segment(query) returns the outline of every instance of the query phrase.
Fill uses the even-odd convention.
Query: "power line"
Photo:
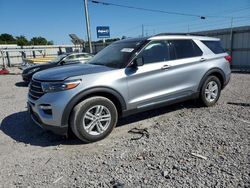
[[[211,25],[218,23],[230,23],[229,19],[228,21],[227,21],[223,19],[224,20],[218,20],[214,21],[210,20],[207,20],[207,22],[203,22],[197,23],[198,20],[193,21],[189,22],[188,21],[175,23],[171,24],[168,22],[164,22],[153,24],[145,24],[145,26],[150,27],[156,27],[154,26],[161,27],[171,27],[175,26],[177,27],[182,26],[186,27],[188,23],[190,27],[204,25],[209,25],[213,24]],[[234,19],[236,23],[239,21],[243,20],[241,19],[248,20],[249,20],[249,18],[236,18]],[[168,25],[163,25],[166,24]]]
[[[226,21],[222,22],[221,21],[219,22],[212,23],[206,24],[198,24],[200,25],[196,24],[190,25],[189,23],[189,27],[191,33],[192,32],[195,30],[205,30],[203,29],[209,30],[215,28],[213,29],[223,28],[227,27],[229,28],[230,26],[230,22],[224,22]],[[239,27],[237,26],[241,25],[247,21],[249,20],[246,19],[242,19],[235,22],[234,27]],[[188,25],[183,25],[175,27],[175,31],[176,30],[184,29],[188,27]]]
[[[201,15],[185,13],[172,11],[167,11],[155,9],[151,9],[139,7],[124,5],[119,4],[111,3],[106,2],[97,0],[88,0],[93,3],[98,4],[109,6],[113,6],[125,8],[134,9],[144,11],[153,12],[169,14],[183,16],[196,17],[202,19],[206,19],[206,17],[217,18],[232,18],[232,16],[227,16],[209,15]],[[250,7],[246,7],[241,9],[240,10],[242,10],[249,9]],[[233,17],[236,18],[244,18],[242,17]],[[239,11],[238,10],[234,10],[237,11]]]
[[[242,7],[238,9],[230,9],[226,10],[213,13],[212,12],[213,17],[215,14],[223,13],[227,13],[225,14],[230,13],[240,12],[241,11],[250,9],[250,7]]]
[[[157,27],[153,27],[148,25],[143,25],[148,27],[147,28],[146,30],[149,31],[153,31],[155,32],[156,30],[159,31],[171,29],[175,29],[174,33],[175,32],[178,30],[182,30],[185,29],[189,27],[189,32],[205,30],[204,29],[208,30],[213,29],[216,27],[215,29],[221,28],[230,27],[230,21],[221,20],[219,21],[211,22],[210,20],[209,23],[194,23],[193,25],[191,21],[191,23],[185,22],[187,24],[184,24],[184,22],[175,24],[161,25]],[[237,27],[248,21],[250,19],[244,18],[239,18],[234,21],[235,22],[234,27]],[[127,35],[129,33],[134,32],[139,33],[139,28],[142,26],[136,26],[131,28],[126,31],[125,29],[123,32],[123,34]],[[159,29],[159,27],[163,27],[166,29]],[[149,30],[148,28],[149,26],[150,28]]]
[[[201,19],[205,19],[205,17],[200,15],[191,14],[185,13],[176,12],[168,11],[159,10],[155,9],[151,9],[139,7],[130,6],[118,4],[103,2],[104,1],[88,0],[91,2],[96,4],[109,5],[119,7],[133,9],[135,9],[144,11],[155,12],[169,14],[175,15],[186,16],[193,17],[197,17]]]
[[[189,26],[192,28],[207,27],[211,27],[224,24],[224,25],[228,25],[232,22],[230,21],[222,21],[222,20],[218,22],[207,23],[195,24]],[[249,20],[246,18],[242,18],[240,19],[234,20],[235,24],[237,24],[244,21],[244,22]]]

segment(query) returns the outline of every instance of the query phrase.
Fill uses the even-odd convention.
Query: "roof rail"
[[[193,36],[205,36],[205,35],[193,33],[160,33],[153,36],[158,36],[171,35],[180,35]]]

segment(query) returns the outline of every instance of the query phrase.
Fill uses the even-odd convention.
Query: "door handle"
[[[201,58],[200,61],[201,62],[203,62],[207,60],[205,58]]]
[[[163,70],[168,69],[172,66],[168,65],[165,65],[160,68]]]

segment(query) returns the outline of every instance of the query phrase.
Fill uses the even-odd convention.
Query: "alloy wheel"
[[[208,102],[213,102],[215,99],[216,101],[216,99],[218,95],[218,89],[219,91],[218,85],[215,81],[212,81],[208,82],[208,83],[205,89],[205,97]]]
[[[105,106],[101,105],[95,105],[86,111],[83,118],[83,127],[88,134],[93,135],[99,135],[106,131],[110,124],[111,120],[111,114],[109,110]]]

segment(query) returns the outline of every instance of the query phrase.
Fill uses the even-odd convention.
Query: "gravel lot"
[[[0,187],[114,187],[170,187],[250,187],[250,74],[233,74],[230,83],[222,93],[218,104],[210,108],[199,107],[195,102],[187,102],[132,116],[122,120],[109,137],[99,142],[90,144],[83,144],[75,138],[70,140],[41,129],[30,120],[26,111],[26,96],[28,88],[23,85],[19,73],[16,69],[12,69],[13,74],[0,77]],[[145,136],[138,140],[130,140],[141,135],[127,133],[133,127],[142,128],[147,128],[150,137]]]

